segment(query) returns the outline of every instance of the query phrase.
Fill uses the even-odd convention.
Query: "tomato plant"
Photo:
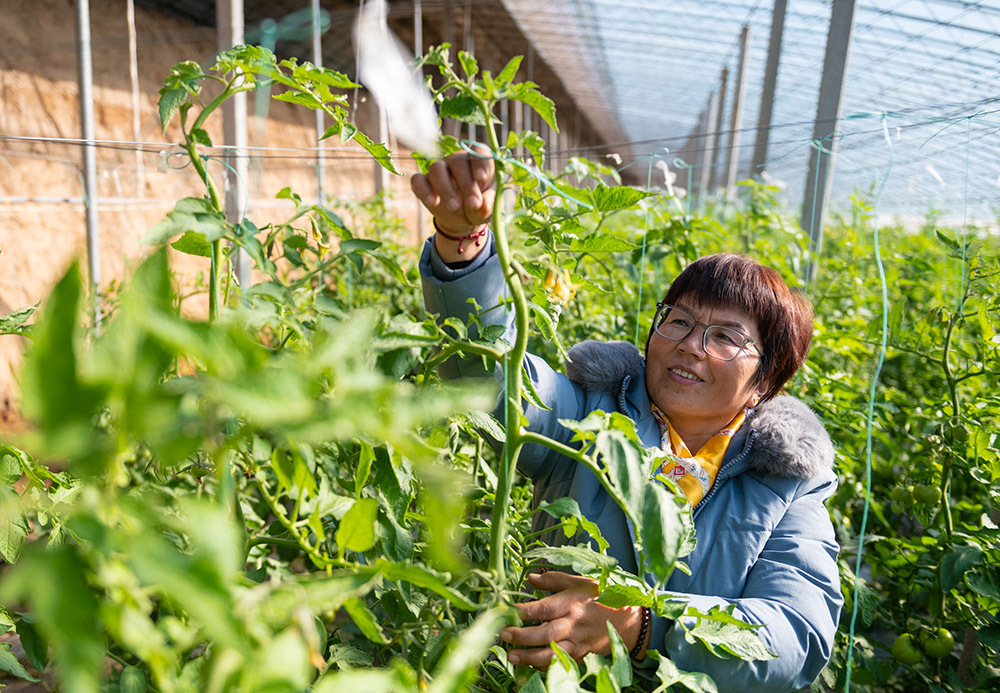
[[[394,169],[385,146],[369,139],[348,120],[345,96],[337,91],[355,86],[343,75],[243,45],[220,54],[208,70],[189,62],[178,64],[167,78],[159,100],[163,127],[178,118],[191,171],[205,185],[205,196],[183,198],[144,240],[153,247],[169,243],[177,251],[208,258],[209,321],[181,318],[164,247],[149,256],[118,294],[100,335],[81,319],[85,298],[77,266],[62,278],[30,331],[33,343],[21,375],[28,434],[0,445],[0,632],[15,631],[24,646],[25,662],[0,643],[0,669],[29,681],[45,674],[60,681],[62,690],[89,693],[107,689],[162,691],[509,690],[520,685],[497,638],[532,560],[569,567],[614,586],[616,604],[648,604],[662,615],[678,616],[684,608],[591,546],[547,548],[531,533],[531,516],[544,511],[569,536],[601,537],[571,498],[533,510],[530,489],[513,473],[520,445],[554,443],[523,430],[515,412],[534,393],[522,389],[519,368],[509,369],[506,429],[489,414],[496,391],[473,384],[442,384],[435,367],[455,354],[518,364],[530,340],[551,350],[561,312],[576,339],[587,313],[578,309],[579,296],[612,292],[585,277],[591,262],[605,263],[604,283],[618,283],[618,254],[637,248],[634,231],[603,231],[651,193],[619,185],[615,172],[599,164],[574,159],[571,171],[547,184],[532,170],[541,161],[545,142],[535,132],[514,133],[499,143],[493,114],[500,99],[520,99],[556,126],[553,104],[530,83],[515,81],[520,57],[495,75],[480,71],[471,54],[458,53],[458,73],[445,46],[433,49],[422,61],[442,72],[443,85],[435,92],[442,114],[487,126],[490,155],[497,158],[497,188],[517,195],[513,217],[494,215],[494,234],[506,269],[529,278],[559,272],[548,293],[509,272],[518,339],[476,332],[476,321],[438,326],[417,309],[414,250],[390,241],[399,225],[380,203],[307,205],[292,189],[276,195],[289,206],[285,223],[227,220],[204,147],[212,145],[204,126],[230,95],[272,82],[277,98],[326,113],[333,123],[326,135],[357,143],[382,165]],[[649,456],[617,415],[597,416],[578,425],[581,448],[561,450],[605,479],[609,495],[624,508],[637,506],[631,491],[613,480],[643,474],[637,462]],[[615,632],[610,658],[589,657],[584,670],[562,654],[546,677],[531,671],[526,690],[555,689],[571,679],[585,687],[646,688]],[[749,658],[766,656],[753,627],[720,610],[701,615],[688,634]],[[661,585],[689,546],[690,517],[663,488],[651,502],[676,523],[678,541],[640,553],[640,567]],[[657,685],[711,690],[708,677],[679,670],[666,658],[646,674]],[[229,261],[235,248],[243,249],[256,269],[252,285],[237,290]],[[31,308],[3,316],[4,333],[28,332]],[[539,247],[507,232],[513,224],[537,225]],[[693,222],[677,222],[664,210],[657,212],[681,236]],[[599,457],[609,437],[621,444],[622,453]],[[508,155],[518,145],[535,161],[518,161]],[[646,530],[642,516],[632,517],[638,541]],[[498,454],[487,441],[505,441],[506,449]],[[337,211],[355,218],[353,231]]]

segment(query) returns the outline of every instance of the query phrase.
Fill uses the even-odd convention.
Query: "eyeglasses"
[[[686,339],[697,326],[703,326],[702,348],[708,355],[719,360],[727,361],[735,359],[747,347],[754,344],[754,340],[735,328],[719,325],[712,325],[699,322],[689,313],[683,309],[660,302],[657,306],[657,312],[654,321],[655,331],[661,336],[672,341],[680,341]]]

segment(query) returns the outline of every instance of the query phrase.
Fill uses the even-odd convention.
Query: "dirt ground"
[[[87,267],[85,207],[83,203],[82,147],[73,143],[27,140],[18,138],[80,138],[74,0],[4,0],[0,28],[0,314],[40,302],[74,259]],[[180,136],[176,124],[163,136],[157,119],[157,92],[172,65],[181,60],[204,61],[217,50],[215,31],[136,6],[136,21],[140,132],[134,132],[125,0],[91,3],[95,127],[97,140],[144,143],[139,145],[107,144],[97,147],[100,285],[112,288],[150,249],[138,241],[183,196],[204,194],[191,169],[178,168],[184,159],[169,154]],[[248,100],[250,145],[286,148],[253,162],[247,184],[251,193],[250,216],[258,225],[289,216],[291,202],[274,198],[281,187],[290,186],[307,200],[317,195],[315,154],[307,149],[317,146],[313,111],[272,100],[255,101],[253,94]],[[336,141],[325,159],[326,193],[351,199],[365,198],[375,192],[374,164],[359,147],[339,149]],[[17,375],[26,339],[0,335],[0,435],[21,429]],[[405,177],[391,177],[393,210],[408,221],[416,241],[416,207],[410,197]],[[175,254],[171,263],[182,285],[191,286],[199,273],[207,274],[207,260]],[[373,110],[370,100],[358,104],[357,122],[369,133]],[[202,316],[208,309],[203,295],[185,302],[185,312]],[[221,117],[206,126],[215,143],[222,140]],[[402,156],[398,168],[416,170],[410,158]],[[217,164],[209,170],[221,179],[224,165]]]

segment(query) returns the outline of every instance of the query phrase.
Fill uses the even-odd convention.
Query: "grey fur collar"
[[[834,465],[834,448],[819,418],[803,403],[791,396],[779,396],[755,408],[755,416],[747,422],[755,433],[752,450],[747,459],[751,470],[766,476],[798,478],[813,478]],[[644,376],[644,360],[638,349],[630,343],[622,341],[607,342],[585,341],[571,347],[566,365],[566,373],[570,380],[588,390],[607,392],[616,397],[626,376],[632,381]]]

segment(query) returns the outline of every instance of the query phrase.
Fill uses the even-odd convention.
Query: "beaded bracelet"
[[[468,240],[474,240],[477,248],[481,246],[483,242],[483,237],[487,236],[488,225],[484,225],[468,234],[460,237],[443,232],[438,225],[434,218],[433,223],[436,233],[449,240],[458,241],[459,245],[457,251],[460,255],[464,252],[463,243]]]
[[[635,646],[629,653],[630,658],[637,659],[640,654],[644,649],[644,645],[651,620],[651,609],[648,607],[642,607],[643,612],[641,628],[637,642]]]

